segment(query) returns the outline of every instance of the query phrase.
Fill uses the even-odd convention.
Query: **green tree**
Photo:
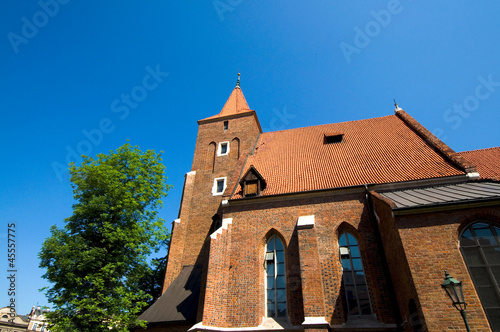
[[[151,297],[141,287],[151,270],[146,258],[168,240],[168,232],[162,219],[158,217],[156,210],[162,206],[162,199],[170,188],[165,182],[164,168],[160,155],[150,150],[143,152],[137,147],[127,144],[108,154],[98,154],[96,159],[84,156],[81,166],[70,165],[71,179],[75,201],[72,217],[65,219],[65,227],[60,229],[52,225],[50,237],[45,240],[39,255],[41,267],[47,269],[43,277],[52,283],[45,293],[55,309],[48,317],[54,331],[96,332],[101,331],[127,331],[134,326],[144,326],[145,322],[136,319]]]
[[[154,258],[151,260],[150,267],[147,272],[139,282],[141,289],[151,296],[147,301],[147,306],[143,309],[145,310],[155,302],[162,294],[164,280],[168,259],[168,255],[160,257]],[[170,244],[170,233],[167,239],[161,247],[169,249],[168,248]]]

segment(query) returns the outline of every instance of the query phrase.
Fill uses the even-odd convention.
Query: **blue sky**
[[[393,98],[412,116],[456,151],[461,151],[499,146],[500,70],[500,44],[498,40],[500,3],[495,1],[474,2],[398,1],[251,1],[247,0],[149,1],[4,0],[0,5],[0,108],[3,116],[0,138],[2,161],[0,165],[0,270],[7,276],[6,225],[15,222],[17,233],[17,308],[19,313],[28,313],[32,305],[49,305],[38,289],[48,284],[41,277],[37,255],[51,225],[63,226],[63,220],[72,214],[72,192],[66,167],[67,161],[80,161],[79,153],[93,155],[121,147],[127,140],[143,149],[163,150],[169,183],[173,185],[161,214],[169,226],[177,216],[184,176],[190,170],[197,130],[197,120],[219,113],[233,88],[239,71],[243,91],[250,107],[257,111],[262,127],[267,131],[370,118],[394,114]],[[8,305],[8,281],[3,276],[0,280],[0,306]]]

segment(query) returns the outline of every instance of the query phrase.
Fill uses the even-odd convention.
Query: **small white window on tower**
[[[217,155],[220,156],[228,155],[229,153],[229,142],[220,142],[219,145]]]
[[[223,194],[226,188],[226,177],[221,177],[223,178],[216,178],[214,179],[214,183],[212,189],[212,193],[214,196],[221,195]]]

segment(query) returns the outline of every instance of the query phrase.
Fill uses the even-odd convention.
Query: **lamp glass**
[[[453,306],[455,306],[459,310],[465,310],[466,305],[463,293],[462,286],[462,282],[457,280],[452,277],[445,271],[445,279],[442,285],[441,285],[445,290],[448,295],[452,301]]]
[[[457,284],[451,283],[446,286],[443,287],[447,293],[447,294],[452,301],[453,304],[455,304],[459,302],[459,300],[457,292],[455,288],[455,285]]]

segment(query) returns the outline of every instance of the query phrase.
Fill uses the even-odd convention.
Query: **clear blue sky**
[[[176,219],[185,172],[190,171],[197,130],[196,121],[220,112],[240,72],[242,89],[251,108],[257,111],[262,127],[267,131],[377,117],[393,114],[393,98],[414,118],[445,141],[454,151],[460,151],[499,146],[500,82],[499,2],[438,1],[252,1],[248,0],[150,1],[3,0],[0,6],[0,108],[2,116],[0,135],[2,161],[0,165],[0,270],[7,276],[7,249],[5,244],[8,223],[15,222],[17,227],[17,307],[19,313],[27,313],[33,304],[47,305],[46,297],[37,290],[47,284],[41,277],[37,255],[51,225],[63,226],[63,220],[72,214],[72,191],[65,168],[67,160],[80,162],[73,152],[93,155],[115,149],[129,140],[143,149],[163,150],[170,184],[174,185],[161,212],[168,225]],[[0,280],[0,306],[8,305],[7,280],[4,276]]]

